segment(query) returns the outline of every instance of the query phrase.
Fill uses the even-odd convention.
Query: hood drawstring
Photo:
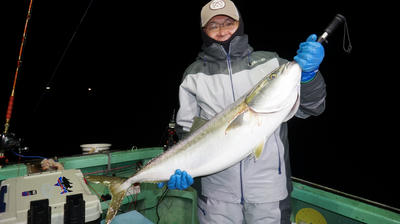
[[[203,63],[204,68],[207,64],[207,61],[203,58],[201,58],[203,62]]]
[[[251,67],[252,63],[251,65],[251,60],[250,56],[251,52],[249,48],[248,50],[248,55],[247,53],[248,62],[248,66]]]

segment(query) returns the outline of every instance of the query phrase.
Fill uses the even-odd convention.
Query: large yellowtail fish
[[[250,91],[196,130],[190,135],[151,161],[129,179],[113,178],[101,176],[90,176],[86,178],[90,181],[106,183],[110,188],[112,199],[106,218],[106,223],[110,223],[114,217],[127,190],[132,184],[146,182],[158,182],[167,181],[176,169],[184,170],[193,177],[209,175],[223,170],[235,164],[252,154],[257,158],[261,155],[265,142],[281,123],[291,118],[298,109],[300,98],[300,86],[301,68],[296,62],[288,62],[267,75],[253,87]]]

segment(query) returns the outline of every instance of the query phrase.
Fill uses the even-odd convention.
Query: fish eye
[[[270,75],[270,79],[274,79],[278,76],[276,75],[278,74],[274,73]]]

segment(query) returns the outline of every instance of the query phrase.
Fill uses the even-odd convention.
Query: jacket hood
[[[253,48],[248,44],[248,37],[246,34],[242,34],[244,35],[236,36],[230,41],[229,46],[229,55],[231,58],[238,57],[245,57],[249,55],[249,54],[253,52]],[[227,57],[227,53],[222,45],[216,42],[215,42],[208,46],[207,47],[204,43],[202,47],[202,52],[200,52],[198,56],[203,60],[206,61],[225,60]]]

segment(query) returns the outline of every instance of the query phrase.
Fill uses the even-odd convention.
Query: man
[[[196,61],[186,69],[179,91],[180,108],[177,114],[177,123],[186,134],[190,129],[195,116],[208,120],[227,107],[249,90],[262,78],[287,60],[278,57],[277,53],[264,51],[254,51],[248,43],[248,38],[244,31],[243,21],[234,3],[229,0],[213,0],[204,6],[201,11],[201,29],[203,41],[202,51]],[[200,223],[235,223],[239,224],[246,223],[250,224],[259,223],[290,223],[290,202],[289,195],[292,189],[290,178],[290,174],[287,132],[287,126],[284,122],[266,142],[262,155],[256,160],[247,157],[239,163],[221,172],[208,176],[202,177],[198,192],[199,196],[198,213]],[[318,68],[324,57],[324,50],[321,44],[315,41],[317,35],[311,35],[306,42],[301,43],[297,54],[294,58],[302,68],[301,98],[299,110],[295,113],[297,117],[304,118],[321,114],[325,107],[325,82]],[[177,170],[168,183],[168,187],[172,189],[185,189],[194,182],[188,173]]]

